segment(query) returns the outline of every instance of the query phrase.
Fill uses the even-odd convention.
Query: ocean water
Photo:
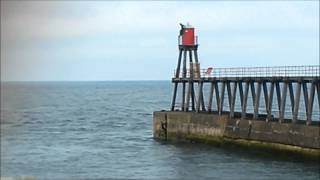
[[[152,137],[152,112],[164,109],[169,109],[171,98],[171,83],[167,81],[144,81],[124,82],[39,82],[1,83],[1,177],[31,176],[40,179],[95,179],[99,178],[148,179],[283,179],[319,179],[319,164],[295,159],[287,159],[279,158],[275,155],[267,158],[235,149],[226,149],[197,144],[175,144],[155,141]]]

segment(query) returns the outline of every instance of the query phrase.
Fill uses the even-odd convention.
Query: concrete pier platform
[[[153,135],[155,139],[174,141],[199,142],[221,146],[231,146],[243,147],[251,149],[258,149],[265,152],[278,152],[281,154],[294,154],[313,160],[320,161],[320,127],[316,125],[310,126],[312,125],[273,122],[267,122],[264,120],[255,120],[235,118],[229,118],[229,114],[223,114],[203,112],[204,113],[174,111],[161,111],[153,113]]]

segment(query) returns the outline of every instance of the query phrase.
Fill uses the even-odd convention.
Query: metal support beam
[[[194,83],[192,83],[191,86],[191,97],[192,107],[192,111],[195,111],[195,94],[194,87]]]
[[[203,93],[201,93],[201,95],[198,100],[199,101],[201,101],[202,110],[205,111],[205,107]],[[197,49],[195,49],[194,52],[195,59],[195,63],[198,64],[199,63]],[[196,70],[199,72],[200,72],[200,69]],[[200,75],[201,77],[201,72]]]
[[[300,103],[301,89],[301,82],[298,82],[296,88],[295,98],[294,109],[292,122],[295,123],[296,123],[298,119],[299,107]]]
[[[217,111],[219,111],[220,107],[220,96],[218,83],[216,83],[214,84],[215,90],[216,99],[217,107]]]
[[[202,96],[203,82],[200,82],[199,85],[198,89],[199,87],[198,92],[198,98],[196,111],[199,112],[200,112],[200,106],[201,102],[200,101],[202,100],[201,96]]]
[[[186,112],[189,111],[190,100],[191,96],[191,87],[192,81],[190,80],[188,84],[188,89],[186,102],[185,109]]]
[[[263,89],[264,99],[266,112],[268,112],[268,91],[267,84],[264,80],[262,83]]]
[[[279,82],[275,82],[276,91],[277,97],[278,110],[280,113],[281,107],[281,95]]]
[[[307,86],[306,82],[303,82],[302,80],[302,86],[304,98],[305,106],[305,110],[306,114],[305,112],[306,116],[307,116],[309,112],[308,106],[309,102],[308,91],[307,90]]]
[[[185,111],[185,102],[186,96],[185,98],[186,94],[185,92],[186,90],[186,83],[184,82],[181,84],[183,85],[182,88],[182,98],[181,96],[182,100],[181,104],[182,110],[183,111]]]
[[[310,89],[310,93],[309,93],[310,95],[308,103],[308,108],[307,121],[307,125],[310,125],[311,123],[312,118],[313,106],[315,91],[315,83],[312,83]]]
[[[206,107],[205,107],[204,94],[203,94],[203,90],[202,90],[202,92],[201,92],[201,105],[202,105],[202,111],[206,111]],[[203,86],[203,85],[202,85]],[[203,89],[203,88],[202,89]]]
[[[272,110],[273,98],[274,90],[275,82],[272,82],[270,88],[270,92],[268,98],[267,114],[267,119],[265,120],[269,121],[271,120],[272,114]]]
[[[195,63],[199,63],[198,58],[197,50],[194,50],[195,62]]]
[[[283,122],[285,113],[285,107],[286,103],[287,91],[288,82],[284,82],[282,92],[281,106],[279,114],[280,114],[279,117],[279,121],[280,123]]]
[[[173,96],[171,106],[171,111],[174,111],[176,100],[177,90],[178,84],[177,81],[174,85]],[[180,75],[180,71],[181,61],[182,51],[184,50],[180,49],[179,51],[178,62],[176,71],[175,76],[177,79]]]
[[[194,81],[193,83],[194,76],[193,65],[192,50],[189,50],[189,58],[190,66],[189,64],[190,74],[191,81],[189,85],[190,87],[191,85],[190,89],[191,101],[192,107],[192,111],[195,111],[195,102],[194,87]],[[188,100],[189,102],[189,99]]]
[[[190,77],[192,81],[194,77],[193,66],[192,52],[193,51],[189,50],[189,65]]]
[[[185,106],[186,92],[185,94],[186,86],[186,82],[181,83],[183,84],[182,91],[182,104],[181,102],[182,111],[185,111]],[[186,62],[187,60],[186,61],[187,52],[188,51],[184,50],[183,55],[183,78],[186,78],[187,72]]]
[[[317,91],[318,99],[318,104],[319,110],[320,112],[320,80],[316,82]]]
[[[251,83],[250,81],[250,86],[252,98],[252,104],[254,107],[256,95],[255,88],[255,83],[253,80]]]
[[[221,115],[223,111],[224,95],[225,97],[224,93],[225,95],[225,83],[227,82],[223,81],[222,84],[221,91],[220,100],[220,104],[219,115]]]
[[[231,95],[232,98],[230,106],[230,118],[233,118],[234,117],[234,113],[235,105],[236,96],[237,82],[234,82],[234,84]]]
[[[185,111],[189,111],[190,102],[190,98],[192,98],[191,93],[192,95],[192,91],[193,85],[192,87],[193,81],[193,66],[192,55],[192,51],[190,50],[188,50],[189,54],[189,70],[190,76],[189,76],[190,78],[188,84],[188,89],[187,96],[186,100]],[[184,57],[185,59],[188,57]],[[184,55],[187,56],[187,54]]]
[[[180,74],[181,59],[182,51],[184,50],[180,49],[179,54],[177,67],[175,77],[178,78]]]
[[[210,86],[209,98],[208,103],[208,112],[211,112],[212,108],[212,101],[214,90],[214,83],[212,82],[211,81]]]
[[[243,105],[243,88],[242,81],[240,81],[239,83],[238,81],[239,88],[240,102],[242,108]]]
[[[291,105],[292,115],[294,111],[294,95],[292,82],[289,82],[288,85],[289,90],[289,94]]]
[[[247,102],[248,96],[249,86],[249,82],[246,82],[245,85],[245,90],[243,99],[242,108],[242,112],[241,119],[245,119],[246,117]]]
[[[173,96],[171,106],[171,111],[174,111],[176,98],[178,83],[177,82],[175,83],[174,84]]]
[[[183,73],[182,77],[185,78],[187,77],[187,65],[186,67],[187,63],[186,65],[187,61],[187,52],[185,49],[183,52]]]
[[[255,98],[254,107],[254,111],[253,118],[256,119],[258,118],[259,108],[259,104],[261,92],[261,84],[262,86],[261,82],[258,82],[257,87],[257,92]]]
[[[232,97],[231,90],[230,81],[228,81],[226,82],[228,97],[229,112],[231,109]]]

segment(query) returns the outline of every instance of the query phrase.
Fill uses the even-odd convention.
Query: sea
[[[170,106],[172,85],[169,81],[107,81],[103,82],[1,82],[1,177],[31,177],[37,179],[298,179],[320,179],[320,165],[316,162],[312,162],[288,157],[284,158],[273,154],[269,156],[264,156],[234,147],[229,149],[194,143],[171,143],[154,140],[152,134],[152,119],[153,111],[169,110]]]

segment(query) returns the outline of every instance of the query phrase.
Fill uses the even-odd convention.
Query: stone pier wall
[[[277,150],[294,152],[318,158],[320,157],[320,126],[308,126],[304,124],[281,123],[277,122],[269,122],[258,120],[250,120],[230,119],[228,114],[219,115],[215,113],[199,113],[191,112],[169,111],[163,111],[161,112],[154,112],[153,121],[153,134],[154,138],[159,139],[173,141],[197,141],[206,143],[223,144],[236,144],[249,147],[256,147],[268,149],[273,149]]]

